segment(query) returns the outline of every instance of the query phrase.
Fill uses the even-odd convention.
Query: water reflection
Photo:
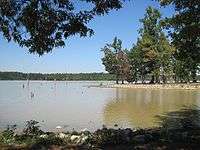
[[[100,84],[100,82],[91,82],[69,81],[67,82],[57,81],[0,81],[0,128],[4,127],[8,124],[12,124],[23,125],[26,120],[36,120],[40,122],[44,120],[42,124],[43,129],[53,130],[55,127],[59,125],[66,128],[66,130],[73,130],[71,129],[80,130],[86,128],[90,130],[95,130],[102,127],[103,124],[113,127],[116,124],[123,127],[147,127],[155,125],[155,121],[154,116],[170,111],[178,109],[184,105],[196,105],[200,106],[200,91],[174,90],[156,90],[134,89],[124,89],[102,88],[95,88],[95,86]],[[106,82],[102,84],[109,84]],[[32,100],[31,97],[31,91],[32,93]],[[23,89],[23,83],[25,86]]]
[[[159,90],[139,89],[115,89],[116,97],[110,100],[108,100],[108,102],[104,109],[104,121],[107,126],[112,126],[117,123],[122,127],[126,126],[131,127],[150,127],[155,126],[157,125],[155,116],[161,114],[165,112],[177,110],[181,109],[183,106],[198,105],[199,105],[200,98],[199,93],[198,91],[176,90]]]

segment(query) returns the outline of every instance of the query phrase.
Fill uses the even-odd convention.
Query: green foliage
[[[62,139],[58,137],[54,136],[56,135],[50,135],[52,136],[48,136],[48,138],[37,138],[34,142],[31,147],[33,149],[42,149],[46,148],[50,149],[48,148],[52,145],[56,145],[59,146],[67,144],[68,143],[65,143],[64,139]]]
[[[159,39],[159,34],[161,31],[161,27],[159,23],[160,23],[161,14],[160,14],[159,10],[155,9],[150,6],[146,9],[146,14],[145,14],[143,19],[140,19],[140,21],[143,25],[143,29],[142,27],[139,31],[141,36],[145,35],[149,35],[149,36],[153,37],[153,42],[157,42],[158,37]]]
[[[189,70],[186,68],[188,68],[187,66],[188,64],[186,62],[178,60],[175,60],[174,65],[175,80],[176,82],[180,81],[181,83],[185,82],[189,82],[190,80]]]
[[[151,76],[150,83],[167,83],[168,81],[172,81],[172,77],[176,82],[191,82],[191,78],[194,83],[198,80],[197,74],[200,70],[200,27],[200,22],[199,13],[200,9],[198,0],[191,1],[191,0],[182,1],[180,0],[160,0],[161,5],[165,6],[170,4],[174,5],[176,13],[170,18],[162,19],[159,10],[149,7],[146,9],[146,13],[143,19],[139,19],[142,24],[142,28],[139,31],[140,36],[137,42],[130,51],[126,51],[122,50],[121,44],[121,40],[115,38],[112,44],[108,44],[103,48],[104,54],[103,63],[106,69],[109,73],[114,74],[118,77],[121,76],[129,82],[136,82],[140,80],[144,83],[145,80],[149,80],[150,75]],[[169,29],[170,40],[166,36],[164,32],[163,28]],[[121,60],[118,58],[120,51],[124,54]]]
[[[44,131],[40,130],[40,126],[38,124],[40,123],[34,120],[31,120],[26,122],[26,127],[23,131],[24,134],[26,135],[33,136],[37,136],[42,134],[43,132]]]
[[[65,80],[69,81],[76,80],[98,80],[96,81],[103,80],[109,80],[107,81],[115,80],[115,76],[107,73],[79,73],[75,74],[69,73],[61,73],[49,74],[33,73],[29,73],[11,72],[0,72],[0,80],[28,80],[26,79],[33,80],[60,80],[65,81]]]
[[[172,77],[176,82],[190,82],[191,78],[195,83],[197,80],[197,73],[199,70],[200,51],[199,30],[196,25],[199,25],[199,21],[194,19],[198,16],[192,10],[193,6],[195,10],[199,8],[199,3],[187,3],[187,1],[183,2],[176,0],[167,1],[163,0],[161,4],[165,4],[174,3],[177,13],[172,18],[162,19],[160,12],[156,9],[149,7],[146,9],[146,13],[143,18],[139,21],[143,24],[139,32],[140,36],[136,44],[128,51],[122,49],[122,43],[120,39],[115,38],[112,44],[108,44],[101,50],[104,52],[104,56],[102,59],[103,64],[108,72],[112,74],[116,75],[117,83],[119,78],[120,78],[129,82],[136,82],[139,80],[141,80],[143,84],[145,80],[150,80],[150,83],[167,83],[168,81],[172,81]],[[167,38],[165,34],[163,28],[166,27],[171,27],[175,30],[171,31],[172,42]],[[191,16],[192,21],[184,15]],[[184,19],[188,20],[190,22],[186,23]],[[191,36],[194,31],[194,37]],[[190,35],[186,35],[187,32]],[[148,78],[151,76],[151,79]]]
[[[18,144],[22,145],[31,146],[32,149],[40,149],[53,145],[62,145],[66,142],[64,140],[59,137],[57,137],[55,133],[44,133],[37,124],[40,123],[34,120],[31,120],[26,122],[26,127],[24,128],[22,133],[18,134],[15,133],[16,127],[16,125],[9,125],[7,128],[7,129],[0,133],[0,145],[14,145]],[[41,135],[46,135],[46,138],[41,137]]]
[[[95,32],[87,26],[88,22],[94,18],[94,16],[99,16],[104,15],[108,13],[113,9],[117,10],[122,8],[122,0],[79,0],[78,3],[83,3],[87,6],[82,10],[76,8],[75,1],[71,0],[0,0],[0,31],[7,40],[10,41],[12,40],[20,45],[20,46],[28,48],[30,53],[36,53],[40,55],[50,52],[53,48],[62,46],[66,45],[64,39],[78,34],[81,37],[90,36]]]
[[[197,78],[196,77],[197,71],[199,70],[198,66],[200,65],[200,19],[199,15],[200,9],[200,1],[198,0],[159,0],[162,6],[163,5],[164,6],[172,4],[174,6],[176,13],[171,17],[166,19],[165,21],[168,28],[172,29],[170,35],[172,39],[172,42],[176,48],[176,59],[190,63],[191,64],[185,66],[193,80],[193,82],[196,82]]]
[[[148,149],[150,149],[157,144],[159,146],[153,149],[159,149],[164,143],[165,147],[170,149],[175,146],[169,146],[170,143],[181,145],[181,148],[184,148],[182,144],[187,144],[186,148],[196,145],[198,150],[200,139],[199,137],[200,133],[200,112],[198,107],[186,107],[178,111],[170,112],[158,117],[161,125],[159,128],[143,129],[137,129],[136,131],[128,128],[126,129],[109,129],[103,126],[103,129],[99,129],[93,133],[89,132],[85,132],[57,133],[47,132],[39,136],[30,136],[36,130],[32,131],[33,127],[31,127],[31,132],[28,132],[29,135],[23,133],[19,134],[14,133],[16,126],[9,126],[8,129],[0,133],[0,140],[3,134],[3,138],[6,138],[6,143],[5,141],[0,143],[1,149],[30,149],[35,150],[50,149],[94,149],[98,148],[105,149],[108,145],[109,149],[113,146],[122,146],[126,149],[138,149],[138,146],[150,145]],[[27,122],[28,126],[37,126],[38,122],[32,120]],[[78,138],[77,140],[71,140],[74,136]]]
[[[128,55],[130,62],[131,67],[131,71],[129,79],[132,83],[133,81],[136,82],[139,80],[143,73],[143,63],[142,54],[140,50],[139,50],[137,46],[134,46],[130,51],[128,54]]]
[[[121,79],[122,81],[122,82],[126,79],[126,75],[129,73],[130,69],[129,60],[125,50],[122,49],[122,41],[116,37],[115,37],[112,44],[107,44],[102,50],[104,53],[104,57],[102,58],[102,62],[105,67],[106,71],[107,71],[111,74],[117,75],[116,76],[116,81],[118,84],[118,80]]]
[[[171,76],[172,74],[172,55],[174,50],[167,38],[162,30],[161,21],[161,15],[159,11],[158,10],[151,7],[146,8],[146,13],[144,18],[140,20],[143,25],[139,32],[141,37],[138,40],[137,44],[132,48],[130,53],[129,54],[130,59],[133,66],[132,69],[133,74],[135,77],[134,81],[136,81],[140,77],[144,82],[145,76],[150,75],[152,75],[151,83],[158,83],[162,80],[163,83],[167,82],[166,81],[167,76]]]
[[[6,130],[5,130],[1,133],[0,134],[0,143],[6,144],[10,144],[14,142],[14,138],[15,132],[17,126],[15,125],[8,125]]]

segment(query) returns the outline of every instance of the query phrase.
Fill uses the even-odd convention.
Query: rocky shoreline
[[[177,84],[173,83],[175,84],[115,84],[101,85],[98,87],[107,88],[122,88],[137,89],[175,89],[180,90],[178,89],[183,90],[200,90],[200,83],[196,83],[184,84]]]
[[[15,135],[14,137],[16,143],[20,140],[21,144],[17,144],[0,145],[2,150],[101,150],[105,149],[110,150],[140,150],[157,149],[161,150],[172,149],[198,149],[200,140],[199,136],[200,134],[200,129],[195,129],[188,131],[182,130],[164,131],[160,128],[148,129],[143,129],[133,130],[128,128],[126,129],[112,129],[104,128],[96,131],[92,133],[88,131],[67,133],[44,133],[40,135]],[[26,139],[33,140],[33,141],[27,143]]]

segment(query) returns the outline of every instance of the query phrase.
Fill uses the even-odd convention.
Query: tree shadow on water
[[[179,110],[166,113],[162,115],[156,116],[156,117],[161,128],[160,130],[161,134],[161,136],[164,140],[171,141],[175,141],[177,142],[181,141],[188,142],[195,142],[195,143],[200,141],[200,107],[196,106],[184,106],[183,108]]]

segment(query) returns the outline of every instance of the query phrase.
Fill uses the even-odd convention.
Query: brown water
[[[42,81],[0,81],[0,128],[4,128],[8,124],[18,124],[20,128],[23,126],[25,121],[33,119],[39,121],[43,129],[48,130],[56,130],[55,127],[59,125],[63,127],[63,130],[70,130],[74,129],[79,130],[86,128],[90,130],[94,130],[102,127],[103,124],[112,128],[116,123],[121,127],[151,127],[157,125],[155,116],[169,111],[178,110],[185,106],[195,105],[200,106],[200,91],[188,90],[176,90],[134,89],[119,89],[91,87],[91,85],[99,85],[103,82],[86,82],[74,81],[74,82]],[[104,81],[103,84],[113,84]]]

